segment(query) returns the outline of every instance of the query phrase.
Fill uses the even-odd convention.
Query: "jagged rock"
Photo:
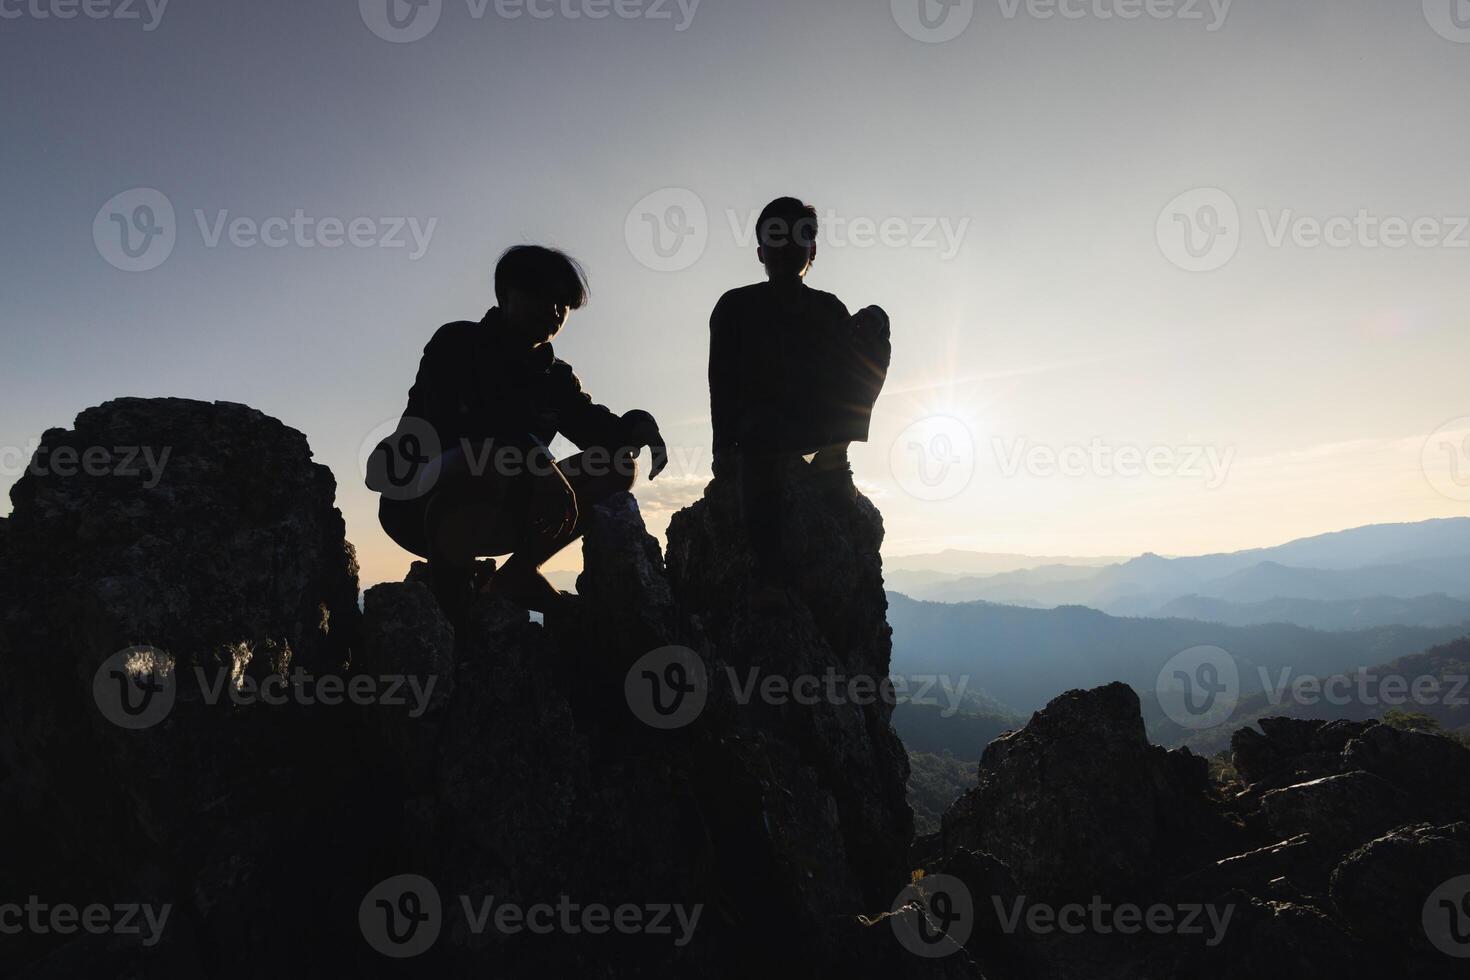
[[[1433,733],[1401,730],[1379,724],[1369,727],[1348,742],[1343,752],[1344,764],[1373,773],[1434,806],[1440,820],[1470,819],[1470,750],[1456,742]]]
[[[1231,737],[1233,764],[1243,780],[1263,791],[1336,774],[1342,771],[1341,753],[1350,740],[1376,723],[1372,722],[1331,721],[1270,717],[1259,720],[1261,733],[1249,728],[1238,729]]]
[[[1178,901],[1206,901],[1225,893],[1236,890],[1259,895],[1271,890],[1273,882],[1284,881],[1301,882],[1321,880],[1323,864],[1330,859],[1309,833],[1303,833],[1277,843],[1223,859],[1171,882],[1165,890],[1166,897]]]
[[[1385,780],[1366,772],[1355,771],[1327,777],[1267,792],[1261,799],[1261,806],[1270,827],[1281,838],[1310,833],[1315,840],[1341,854],[1393,828],[1411,820],[1417,815],[1412,800]]]
[[[1448,880],[1470,873],[1470,822],[1439,826],[1425,824],[1400,828],[1363,846],[1343,860],[1331,876],[1331,899],[1354,934],[1366,943],[1381,948],[1385,959],[1409,977],[1457,976],[1451,967],[1464,965],[1431,945],[1424,926],[1425,907],[1434,893]]]
[[[304,436],[257,411],[230,403],[128,398],[81,412],[72,430],[51,429],[42,436],[38,466],[15,483],[0,564],[0,593],[6,598],[0,644],[7,682],[0,689],[0,758],[9,837],[26,842],[0,873],[5,894],[44,894],[51,901],[172,903],[175,910],[159,960],[198,957],[218,976],[251,976],[290,943],[275,922],[311,916],[339,885],[332,878],[369,823],[351,817],[362,774],[342,712],[230,701],[230,691],[291,672],[339,670],[349,661],[358,622],[355,561],[333,501],[335,479],[311,457]],[[99,671],[116,652],[141,643],[162,651],[177,698],[131,702],[153,726],[129,731],[115,723],[121,702],[105,704],[119,678]],[[22,959],[56,944],[57,938],[0,937]],[[71,963],[109,945],[89,942],[48,962]],[[65,465],[61,450],[71,451],[91,466]],[[299,869],[314,862],[319,874],[302,882]],[[127,956],[108,952],[120,976]],[[321,854],[317,844],[326,835],[335,849]],[[146,448],[157,468],[140,466]]]
[[[907,850],[913,835],[912,813],[906,800],[908,756],[891,726],[892,698],[865,694],[868,685],[877,690],[888,677],[892,646],[879,552],[883,533],[881,516],[846,477],[814,476],[802,465],[787,473],[786,555],[798,584],[799,599],[789,614],[772,616],[753,611],[749,599],[750,556],[740,521],[738,489],[729,479],[711,482],[703,499],[675,515],[668,530],[668,566],[675,601],[708,639],[714,701],[729,703],[754,678],[833,677],[849,683],[845,692],[812,705],[747,698],[732,720],[747,742],[769,731],[788,733],[795,762],[808,771],[822,796],[832,800],[848,873],[869,908],[885,908],[908,871]]]
[[[499,602],[476,600],[446,662],[442,621],[414,583],[375,587],[364,600],[367,647],[376,666],[397,655],[454,676],[436,727],[419,732],[415,757],[438,762],[414,765],[403,756],[391,781],[403,791],[400,863],[433,880],[445,894],[493,895],[527,904],[564,894],[704,907],[698,938],[686,948],[559,939],[555,947],[449,929],[425,966],[455,971],[490,962],[503,974],[728,976],[781,970],[882,969],[888,975],[953,976],[954,964],[932,965],[906,955],[886,930],[858,927],[857,915],[889,904],[908,878],[903,856],[912,833],[904,796],[905,758],[882,704],[774,704],[743,695],[748,667],[784,676],[855,670],[886,677],[889,650],[877,549],[878,516],[848,485],[845,504],[798,497],[798,519],[809,522],[806,546],[826,552],[830,570],[849,590],[803,592],[785,613],[757,616],[746,606],[742,531],[727,509],[734,503],[717,482],[704,500],[674,518],[668,572],[631,496],[622,494],[597,507],[588,526],[577,608],[538,626]],[[687,726],[661,732],[641,722],[625,700],[624,678],[641,657],[674,643],[692,649],[705,668],[707,704]],[[840,623],[842,645],[823,630]],[[440,637],[417,645],[401,638]]]
[[[946,849],[968,848],[993,853],[1011,869],[1024,891],[1041,896],[1128,895],[1168,868],[1225,856],[1234,842],[1208,799],[1209,787],[1204,761],[1182,749],[1171,753],[1147,743],[1137,694],[1125,684],[1115,683],[1089,691],[1070,691],[1053,700],[1020,730],[1003,735],[988,746],[979,765],[979,784],[954,804],[943,818],[943,839]]]

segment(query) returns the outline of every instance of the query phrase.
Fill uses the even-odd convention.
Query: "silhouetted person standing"
[[[803,280],[817,255],[818,219],[814,208],[794,198],[780,198],[766,207],[757,221],[758,256],[768,281],[730,291],[721,298],[712,313],[709,371],[716,476],[739,470],[744,521],[755,560],[758,585],[767,591],[789,585],[789,567],[781,552],[782,470],[813,454],[810,466],[839,478],[849,477],[848,444],[867,439],[872,409],[885,380],[891,352],[888,317],[881,308],[871,305],[852,317],[837,296],[808,287]]]
[[[540,565],[580,537],[592,505],[633,486],[638,450],[647,445],[652,451],[651,480],[667,465],[667,451],[655,421],[646,411],[632,411],[620,417],[587,396],[571,367],[556,357],[551,344],[570,314],[587,302],[586,279],[579,265],[561,252],[536,246],[516,246],[503,254],[494,273],[497,303],[480,322],[460,321],[442,326],[427,345],[398,430],[376,448],[369,466],[368,486],[381,494],[380,521],[388,535],[404,549],[428,560],[433,590],[453,619],[472,593],[476,557],[512,554],[483,588],[543,613],[565,599],[539,572]],[[555,461],[546,447],[560,433],[584,451],[565,460]]]

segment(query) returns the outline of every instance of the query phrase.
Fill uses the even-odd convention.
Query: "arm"
[[[598,446],[613,450],[621,448],[627,443],[627,428],[620,417],[603,405],[595,403],[589,394],[583,390],[580,380],[568,364],[558,360],[551,369],[555,379],[555,396],[554,403],[557,414],[559,431],[581,449]]]
[[[735,447],[740,400],[740,353],[736,325],[731,317],[727,300],[723,297],[712,313],[710,321],[710,350],[708,371],[713,439],[713,452],[718,455]]]

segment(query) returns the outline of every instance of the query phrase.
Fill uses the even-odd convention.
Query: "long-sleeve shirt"
[[[496,446],[515,446],[525,452],[538,442],[545,446],[559,433],[583,449],[593,446],[619,449],[624,436],[621,418],[591,399],[568,363],[557,358],[550,343],[526,351],[505,345],[500,311],[492,308],[481,322],[462,321],[443,325],[426,345],[415,381],[403,417],[424,419],[438,436],[441,452],[458,447],[462,441],[495,440]]]

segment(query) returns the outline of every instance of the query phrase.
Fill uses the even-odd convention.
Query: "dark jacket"
[[[709,375],[714,452],[737,448],[761,451],[811,451],[836,442],[866,441],[873,404],[886,374],[890,353],[887,338],[860,336],[845,305],[836,296],[798,283],[780,284],[767,282],[731,290],[720,299],[711,316]]]
[[[462,440],[495,440],[496,446],[514,446],[524,451],[539,443],[546,446],[559,433],[583,449],[593,445],[620,449],[625,430],[620,417],[592,400],[569,365],[556,357],[550,343],[528,351],[508,349],[501,341],[499,309],[491,309],[481,322],[460,321],[440,327],[425,348],[415,383],[410,391],[404,417],[424,419],[438,436],[442,452],[458,447]]]

